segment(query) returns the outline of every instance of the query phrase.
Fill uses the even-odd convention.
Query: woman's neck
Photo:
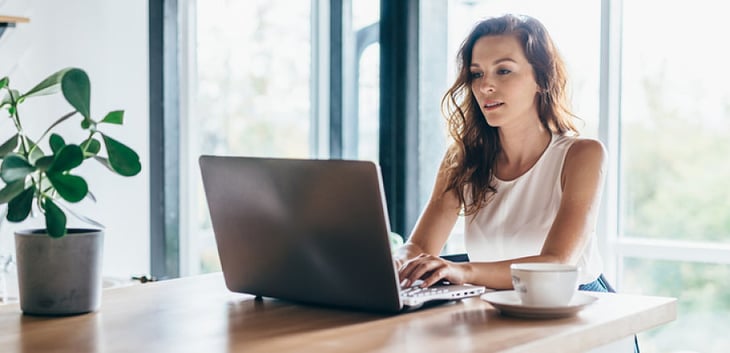
[[[538,161],[540,157],[547,148],[552,138],[552,133],[539,124],[539,127],[506,130],[502,128],[499,129],[500,142],[502,149],[497,159],[496,172],[497,177],[503,180],[511,180],[520,176],[526,172]]]

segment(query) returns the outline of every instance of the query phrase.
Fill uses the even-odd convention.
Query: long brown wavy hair
[[[461,45],[457,58],[459,71],[456,80],[444,96],[441,102],[443,112],[446,117],[449,133],[453,141],[447,152],[443,167],[446,172],[447,183],[444,192],[455,192],[466,215],[474,214],[487,203],[490,195],[497,192],[494,182],[494,170],[497,157],[502,149],[497,127],[489,126],[472,92],[470,70],[473,48],[479,38],[492,35],[514,35],[519,39],[528,62],[532,65],[540,93],[536,95],[538,115],[543,126],[554,134],[579,133],[573,122],[575,115],[570,111],[567,93],[567,75],[565,65],[545,27],[537,20],[528,16],[505,15],[484,20],[477,24]],[[470,202],[467,202],[467,191],[470,195]]]

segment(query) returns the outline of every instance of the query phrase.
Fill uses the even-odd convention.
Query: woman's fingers
[[[435,284],[441,280],[445,278],[445,273],[447,272],[447,268],[445,264],[441,264],[441,266],[433,271],[424,275],[421,279],[423,280],[421,287],[426,288],[431,286]]]
[[[394,266],[394,268],[399,271],[401,270],[399,269],[403,266],[404,262],[403,260],[399,259],[395,259],[393,260]]]
[[[409,286],[418,279],[422,279],[424,281],[421,285],[421,287],[427,287],[437,282],[444,277],[441,275],[445,272],[446,264],[444,260],[430,255],[421,255],[409,261],[400,269],[399,274],[402,286]]]
[[[405,262],[399,269],[398,273],[401,280],[401,286],[407,287],[411,285],[414,281],[419,278],[415,276],[416,272],[421,265],[425,258],[422,254],[410,260]]]

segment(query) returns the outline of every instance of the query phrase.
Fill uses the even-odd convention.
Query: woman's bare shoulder
[[[562,183],[564,188],[566,180],[571,180],[571,183],[577,181],[594,179],[604,174],[607,166],[607,153],[605,148],[601,142],[595,139],[583,138],[578,138],[573,143],[567,152],[563,167]]]
[[[575,140],[567,151],[566,158],[566,163],[573,161],[579,162],[596,161],[603,163],[603,161],[606,157],[607,152],[603,144],[598,140],[590,138],[575,138]]]

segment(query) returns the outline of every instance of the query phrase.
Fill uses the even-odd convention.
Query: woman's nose
[[[488,93],[492,93],[495,91],[495,87],[493,81],[486,76],[484,76],[481,81],[479,85],[479,88],[481,92],[486,94]]]

